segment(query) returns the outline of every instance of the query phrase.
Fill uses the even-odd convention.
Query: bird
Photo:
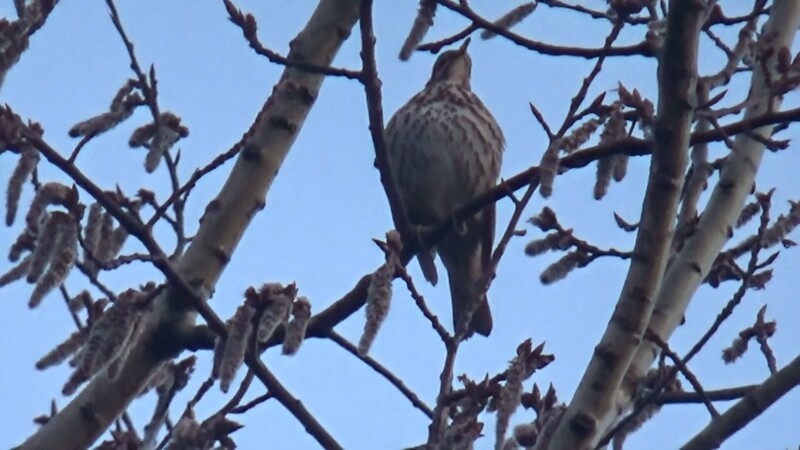
[[[443,52],[436,60],[427,84],[391,117],[386,127],[386,152],[391,174],[400,196],[409,222],[413,226],[432,226],[453,218],[454,211],[495,186],[501,167],[505,141],[501,128],[486,106],[471,90],[472,61],[467,51],[468,38],[459,48]],[[487,281],[485,276],[490,262],[495,230],[495,207],[493,203],[460,223],[433,248],[424,248],[416,256],[426,280],[436,286],[438,279],[434,259],[437,252],[447,272],[452,302],[454,332],[469,338],[474,332],[489,337],[493,324],[486,293]]]

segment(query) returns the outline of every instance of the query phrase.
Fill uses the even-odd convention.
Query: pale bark
[[[615,404],[616,394],[632,359],[641,341],[651,314],[669,254],[675,219],[688,158],[687,153],[692,120],[697,77],[697,57],[700,29],[705,17],[706,2],[695,0],[671,1],[666,38],[659,63],[659,102],[654,136],[650,175],[641,215],[639,232],[635,243],[631,264],[614,313],[570,404],[556,431],[550,449],[584,449],[603,432],[603,428],[598,427],[603,417],[616,411]]]
[[[287,67],[250,131],[243,140],[243,148],[230,176],[216,199],[209,204],[196,237],[176,266],[178,273],[207,297],[211,292],[255,213],[263,207],[267,193],[318,95],[325,76]],[[159,348],[168,339],[174,339],[194,323],[196,314],[187,303],[170,289],[155,300],[155,306],[146,318],[147,327],[139,344],[132,349],[117,379],[111,380],[104,374],[97,375],[83,391],[64,409],[26,441],[21,448],[38,450],[55,449],[85,449],[100,436],[124,410],[168,353]],[[357,20],[359,3],[355,0],[321,0],[306,26],[292,42],[289,59],[328,67]]]
[[[651,330],[667,341],[681,321],[690,300],[705,277],[723,246],[730,236],[730,232],[751,190],[766,147],[748,134],[738,134],[733,142],[735,147],[721,173],[720,178],[702,215],[696,230],[686,243],[665,275],[663,287],[659,292],[649,326]],[[760,116],[769,111],[779,111],[782,98],[770,98],[762,68],[766,66],[773,71],[771,78],[778,79],[775,71],[778,48],[791,46],[800,23],[800,2],[789,0],[775,0],[761,36],[759,44],[773,47],[772,57],[764,64],[755,64],[750,90],[752,99],[758,100],[745,111],[744,119]],[[623,395],[628,399],[635,382],[648,371],[658,352],[653,344],[646,342],[640,347],[632,364],[623,387]],[[772,125],[759,128],[751,132],[767,138],[772,134]]]
[[[765,149],[764,145],[745,134],[738,134],[734,141],[735,147],[721,173],[720,178],[702,215],[696,230],[688,240],[667,271],[655,301],[655,306],[648,327],[666,342],[683,319],[687,306],[725,243],[751,189]],[[761,45],[775,46],[775,51],[765,65],[756,63],[751,83],[751,99],[759,99],[745,111],[745,119],[757,117],[769,111],[777,112],[781,104],[781,98],[770,98],[762,67],[768,67],[773,71],[772,78],[778,78],[774,72],[777,49],[786,46],[791,46],[800,23],[800,3],[792,0],[775,0],[761,36]],[[658,351],[651,342],[643,342],[636,353],[618,395],[615,408],[602,417],[599,428],[608,429],[619,417],[619,412],[626,411],[639,380],[652,366]],[[771,125],[758,128],[752,132],[768,138],[773,130]]]

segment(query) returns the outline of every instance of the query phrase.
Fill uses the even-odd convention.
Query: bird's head
[[[470,83],[472,62],[467,50],[470,40],[468,37],[458,49],[444,52],[438,57],[433,67],[431,77],[426,86],[429,87],[437,83],[448,82],[462,86],[468,89],[470,88]]]

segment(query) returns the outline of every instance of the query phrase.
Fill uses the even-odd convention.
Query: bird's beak
[[[462,54],[466,53],[468,47],[471,41],[471,38],[467,38],[467,40],[466,38],[460,47],[459,46],[458,52]]]

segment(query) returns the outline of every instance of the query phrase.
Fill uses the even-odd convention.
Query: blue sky
[[[266,209],[255,218],[218,285],[213,305],[221,317],[230,317],[247,287],[269,281],[296,282],[316,313],[347,292],[362,275],[375,270],[384,258],[371,241],[393,226],[374,162],[361,84],[342,79],[329,79],[269,194]],[[178,114],[192,134],[181,142],[183,179],[241,138],[283,69],[253,54],[219,2],[144,1],[118,3],[120,14],[142,65],[156,64],[161,108]],[[462,347],[456,371],[478,378],[504,370],[517,345],[528,337],[556,355],[556,361],[532,378],[542,387],[553,382],[561,400],[569,400],[607,323],[627,269],[625,262],[601,260],[552,286],[541,286],[537,275],[559,255],[526,258],[521,248],[540,232],[530,229],[527,237],[513,239],[490,294],[496,327],[490,339],[474,338]],[[19,115],[43,123],[46,140],[65,155],[76,144],[66,133],[74,123],[105,111],[118,88],[132,75],[124,48],[112,25],[104,2],[61,2],[0,89],[0,102],[10,104]],[[263,356],[267,365],[346,448],[398,448],[423,442],[429,421],[383,379],[331,342],[310,339],[295,357],[287,358],[272,349]],[[592,64],[579,58],[547,58],[500,39],[472,42],[473,86],[502,126],[508,142],[502,174],[508,177],[538,162],[548,142],[528,109],[532,101],[554,125],[560,124],[569,102]],[[34,430],[31,418],[47,411],[51,397],[63,406],[68,401],[58,393],[69,372],[64,367],[37,373],[32,364],[71,331],[73,326],[58,295],[50,295],[36,311],[26,308],[31,286],[18,282],[2,291],[6,313],[0,317],[0,358],[7,368],[0,377],[0,398],[13,407],[0,409],[0,448],[19,443]],[[758,382],[768,375],[762,356],[752,349],[737,365],[726,366],[717,355],[768,301],[767,318],[778,318],[778,331],[772,342],[780,367],[796,356],[800,332],[788,319],[799,316],[798,250],[783,251],[775,267],[775,279],[766,291],[752,292],[690,366],[708,390]],[[638,221],[648,168],[647,158],[632,159],[628,177],[601,202],[592,201],[593,166],[557,178],[554,196],[546,202],[536,194],[525,217],[549,205],[575,234],[602,247],[630,248],[634,238],[614,226],[613,211],[632,222]],[[370,354],[390,368],[430,405],[434,403],[444,349],[401,285],[396,285],[392,310]],[[396,58],[419,2],[377,2],[375,24],[386,119],[426,83],[434,56],[416,53],[406,64]],[[143,108],[116,130],[95,140],[80,156],[76,164],[105,189],[117,185],[131,195],[141,186],[165,195],[169,180],[163,167],[149,175],[142,168],[144,153],[127,147],[129,132],[150,119]],[[315,448],[315,443],[277,402],[268,402],[239,420],[248,426],[234,435],[241,448]],[[796,390],[725,444],[730,449],[797,447],[800,440],[796,425],[800,395]],[[236,5],[256,15],[263,44],[283,54],[316,5],[312,1],[238,1]],[[514,31],[549,43],[600,46],[610,25],[542,8]],[[630,449],[676,448],[706,424],[709,416],[702,406],[677,405],[665,409],[627,442]],[[684,354],[707,328],[737,286],[725,285],[716,290],[702,286],[670,345]],[[618,81],[655,99],[655,61],[639,57],[610,60],[587,97],[615,88]],[[785,199],[800,199],[795,149],[767,155],[758,179],[759,191],[777,187],[773,217],[787,209]],[[189,231],[231,170],[229,165],[203,179],[187,205]],[[101,276],[104,282],[121,290],[145,281],[162,279],[155,270],[140,263]],[[429,39],[444,37],[466,26],[466,21],[441,8]],[[418,282],[430,306],[445,318],[450,316],[446,282],[435,288]],[[357,26],[335,61],[335,65],[357,69],[360,64]],[[208,372],[209,354],[203,354],[194,381],[172,405],[175,418]],[[356,342],[364,325],[361,311],[336,329]],[[140,428],[149,419],[155,398],[140,400],[130,410]],[[473,2],[488,17],[498,17],[517,2]],[[700,70],[715,71],[723,62],[704,41]],[[198,405],[201,419],[220,407],[224,399],[215,390]],[[5,184],[16,162],[11,155],[0,157],[0,179]],[[39,167],[40,180],[66,180],[44,161]],[[19,221],[12,228],[0,228],[0,241],[9,245],[22,228]],[[498,226],[504,227],[512,209],[508,200],[499,204]],[[66,283],[72,293],[84,288],[84,281],[75,276]],[[0,3],[0,17],[13,17],[12,1]],[[518,411],[511,424],[532,420],[532,413]],[[636,42],[639,30],[628,30],[620,42]],[[159,231],[164,248],[172,248],[167,228]],[[486,436],[475,448],[491,448],[494,437]],[[724,155],[724,147],[712,147],[714,157]],[[594,1],[585,5],[603,9],[606,2]],[[30,202],[30,187],[26,187],[23,204]],[[731,87],[746,93],[746,82]],[[141,249],[131,241],[125,252]],[[263,393],[255,383],[250,396]],[[782,137],[798,137],[794,129]]]

